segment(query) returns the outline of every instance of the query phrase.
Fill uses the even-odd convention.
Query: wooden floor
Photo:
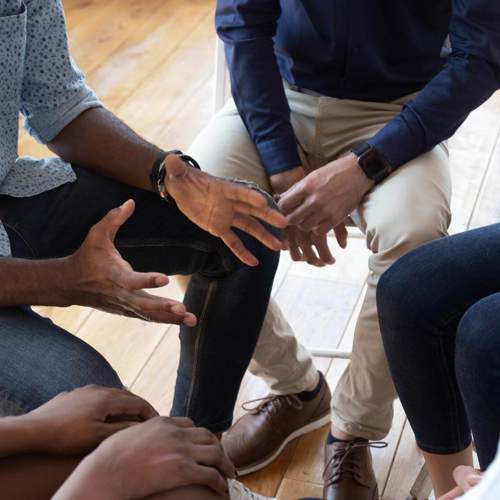
[[[214,0],[65,0],[73,55],[106,105],[144,136],[165,148],[177,147],[185,148],[211,117],[212,105],[215,36],[213,25]],[[287,255],[283,255],[273,292],[302,341],[317,346],[350,348],[353,330],[367,275],[367,251],[362,239],[351,239],[347,251],[333,247],[338,259],[337,265],[319,271],[304,264],[292,263]],[[159,411],[167,413],[171,404],[179,348],[176,328],[117,317],[78,307],[65,309],[39,308],[42,312],[101,351],[111,362],[127,385],[154,404]],[[454,187],[452,233],[500,220],[498,190],[500,183],[500,96],[498,94],[473,114],[450,142]],[[244,481],[259,492],[285,500],[321,494],[322,450],[326,428],[291,443],[277,461],[265,470],[248,477]],[[400,406],[396,404],[394,424],[388,437],[389,448],[373,451],[377,476],[384,499],[400,500],[405,498],[421,464],[411,431]],[[317,366],[326,373],[329,383],[334,386],[346,363],[340,360],[317,359]],[[243,383],[240,401],[265,395],[266,389],[262,382],[248,375]],[[46,156],[48,151],[22,135],[20,153]],[[161,292],[179,297],[179,291],[171,285]]]

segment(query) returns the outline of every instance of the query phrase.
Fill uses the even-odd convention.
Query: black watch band
[[[363,142],[353,147],[351,151],[357,156],[359,166],[363,171],[367,177],[373,180],[377,184],[381,182],[390,175],[393,170],[391,166],[387,160],[377,149],[367,142]]]
[[[171,150],[161,154],[155,161],[151,169],[149,177],[153,190],[159,194],[163,198],[168,201],[172,201],[172,199],[165,188],[165,180],[166,170],[165,165],[166,159],[169,155],[173,154],[186,163],[191,167],[201,170],[201,168],[195,159],[179,150]]]

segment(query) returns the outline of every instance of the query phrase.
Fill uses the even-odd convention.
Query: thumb
[[[131,199],[129,199],[119,207],[111,210],[106,215],[97,225],[100,230],[104,231],[111,241],[114,241],[116,234],[120,228],[132,215],[135,209],[135,202]]]

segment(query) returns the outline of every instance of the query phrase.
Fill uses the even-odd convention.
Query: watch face
[[[365,172],[368,177],[374,179],[381,175],[386,170],[383,162],[377,153],[374,149],[371,149],[360,157],[360,162],[362,165]]]

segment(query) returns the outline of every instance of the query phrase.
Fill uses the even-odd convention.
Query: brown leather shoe
[[[238,420],[228,432],[222,437],[222,443],[229,457],[233,462],[240,476],[262,469],[276,459],[288,443],[298,437],[321,427],[330,422],[330,406],[331,394],[327,383],[321,373],[321,386],[317,395],[310,401],[303,401],[296,395],[270,395],[260,400],[260,404]]]
[[[351,441],[342,441],[326,444],[325,449],[324,494],[324,500],[379,500],[378,488],[373,469],[370,447],[386,447],[388,443],[380,442],[372,442],[359,439]]]

